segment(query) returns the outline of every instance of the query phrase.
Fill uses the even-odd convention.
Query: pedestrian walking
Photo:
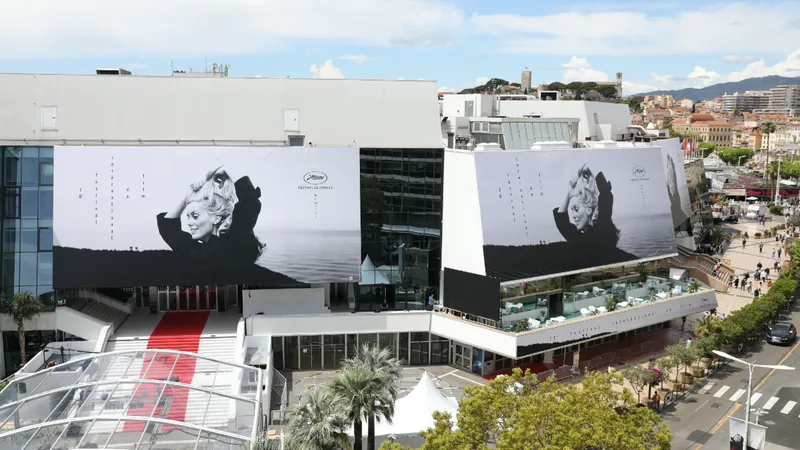
[[[652,399],[652,403],[654,410],[658,413],[660,412],[660,408],[661,398],[657,390],[653,395]]]
[[[759,243],[759,253],[762,253],[763,252],[763,248],[764,244],[763,243]]]
[[[745,239],[743,239],[742,242],[742,249],[744,249],[746,245],[747,240]]]
[[[737,289],[739,288],[739,283],[740,281],[738,277],[733,280],[734,287]]]
[[[782,250],[782,248],[778,248],[777,253],[777,257],[780,258],[781,258]]]
[[[776,250],[774,248],[772,251],[772,258],[775,258],[776,254]]]

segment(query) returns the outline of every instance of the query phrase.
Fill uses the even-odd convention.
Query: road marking
[[[484,383],[479,382],[462,376],[457,374],[458,373],[448,373],[447,375],[459,378],[466,381],[471,382],[478,385],[484,385]]]
[[[737,413],[743,404],[739,403],[733,408],[730,414],[726,416],[714,427],[710,433],[712,436],[718,432],[728,421],[732,417]],[[782,365],[794,352],[800,345],[800,341],[798,341],[791,349],[776,365]],[[752,391],[756,391],[778,370],[773,368]],[[703,444],[698,444],[695,450],[698,450],[703,447]]]
[[[754,393],[756,394],[752,394],[750,404],[752,406],[761,398],[762,394],[760,393]]]
[[[735,394],[731,397],[730,396],[730,401],[737,401],[745,392],[745,390],[743,389],[738,389]]]
[[[715,399],[716,398],[720,398],[731,388],[728,386],[723,386],[723,387],[719,389],[719,391],[714,394]]]
[[[712,389],[715,384],[714,382],[709,382],[698,392],[701,394],[706,394]]]
[[[778,399],[780,398],[772,396],[765,404],[765,405],[761,408],[765,410],[769,410],[780,400]]]
[[[708,403],[710,402],[710,400],[706,400],[705,402],[698,407],[695,411],[696,412],[698,411],[704,406]]]
[[[783,414],[789,414],[789,413],[794,407],[797,403],[798,402],[793,401],[789,401],[783,408],[780,412]]]
[[[445,374],[440,377],[442,377],[454,374],[460,371],[458,370],[460,369],[455,369],[450,372],[446,373]]]

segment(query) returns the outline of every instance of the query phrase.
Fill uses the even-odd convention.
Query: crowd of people
[[[740,289],[756,297],[760,296],[767,289],[772,285],[771,273],[776,278],[779,276],[781,268],[781,258],[783,254],[783,246],[788,238],[794,231],[794,227],[791,228],[782,233],[775,234],[775,240],[776,244],[771,253],[771,258],[775,259],[772,264],[772,267],[766,267],[759,261],[756,265],[755,270],[742,272],[729,278],[728,282],[729,286],[735,289]],[[758,245],[759,254],[763,254],[764,250],[764,242],[760,242]],[[714,269],[714,274],[717,274],[722,264],[718,262]],[[747,241],[743,240],[743,249]]]

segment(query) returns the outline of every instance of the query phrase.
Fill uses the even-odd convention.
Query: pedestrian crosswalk
[[[774,396],[764,396],[764,393],[756,392],[751,394],[750,404],[752,408],[756,408],[765,411],[779,410],[780,414],[787,415],[800,412],[800,407],[798,407],[798,401],[784,399]],[[747,400],[747,392],[746,388],[732,390],[731,386],[724,385],[720,386],[713,382],[708,382],[699,389],[698,393],[704,395],[712,395],[715,399],[726,400],[733,402],[745,403]],[[762,403],[759,401],[763,398],[767,399]]]

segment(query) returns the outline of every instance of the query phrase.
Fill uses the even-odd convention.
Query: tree
[[[405,446],[389,441],[385,441],[379,446],[379,450],[413,450],[411,447]]]
[[[604,86],[599,86],[597,90],[599,94],[600,94],[605,98],[616,98],[617,92],[616,87],[607,85],[602,85]]]
[[[348,417],[341,405],[342,401],[326,389],[318,389],[307,392],[304,402],[289,410],[287,414],[288,422],[288,435],[289,447],[293,450],[343,450],[349,448],[349,440],[346,433],[349,422]]]
[[[777,127],[773,122],[769,121],[764,121],[766,122],[761,123],[759,127],[763,134],[767,135],[766,158],[765,168],[769,165],[769,151],[770,135],[777,131]],[[766,180],[767,174],[765,169],[764,177]]]
[[[651,409],[637,407],[638,403],[629,391],[615,389],[615,385],[622,382],[620,374],[593,374],[586,377],[580,386],[556,383],[552,377],[539,385],[535,375],[514,368],[512,375],[495,379],[485,386],[468,386],[459,402],[459,411],[454,425],[448,414],[435,413],[435,426],[422,433],[426,440],[421,450],[450,450],[495,448],[499,450],[534,449],[560,449],[587,450],[670,449],[671,431]]]
[[[555,91],[563,91],[567,89],[567,85],[564,84],[560,82],[553,82],[548,85],[548,89],[546,90]]]
[[[683,340],[677,344],[671,345],[665,348],[666,353],[672,360],[676,362],[677,371],[676,375],[675,382],[679,382],[679,377],[681,373],[686,373],[688,369],[695,360],[695,354],[687,345]]]
[[[737,165],[748,162],[754,155],[754,151],[752,149],[744,148],[730,148],[724,147],[717,150],[717,156],[724,162],[729,165]]]
[[[634,365],[626,368],[622,371],[622,374],[629,383],[631,387],[634,391],[638,399],[641,399],[641,395],[645,388],[651,385],[657,380],[657,375],[651,370],[645,367],[638,365]]]
[[[711,235],[711,240],[714,245],[720,245],[727,241],[731,239],[731,234],[723,228],[719,226],[715,226],[712,230]]]
[[[679,364],[671,357],[667,356],[661,358],[656,361],[656,365],[662,372],[662,382],[661,387],[663,390],[663,381],[668,379],[672,369],[676,368]]]
[[[34,319],[44,310],[44,306],[40,299],[27,292],[19,292],[10,299],[4,295],[0,296],[0,309],[5,314],[10,316],[17,327],[21,359],[21,364],[24,365],[27,361],[25,334],[25,330],[24,326],[26,321]]]
[[[743,114],[738,107],[736,109],[735,107],[732,113],[732,114],[734,117],[738,117],[743,116]]]
[[[394,413],[394,404],[397,394],[397,386],[400,375],[400,364],[398,360],[392,357],[389,349],[366,345],[360,347],[356,355],[342,364],[342,373],[331,381],[329,386],[332,392],[338,395],[345,408],[349,420],[353,423],[354,443],[354,450],[362,449],[363,431],[363,422],[368,421],[368,450],[375,450],[375,419],[390,421]]]

